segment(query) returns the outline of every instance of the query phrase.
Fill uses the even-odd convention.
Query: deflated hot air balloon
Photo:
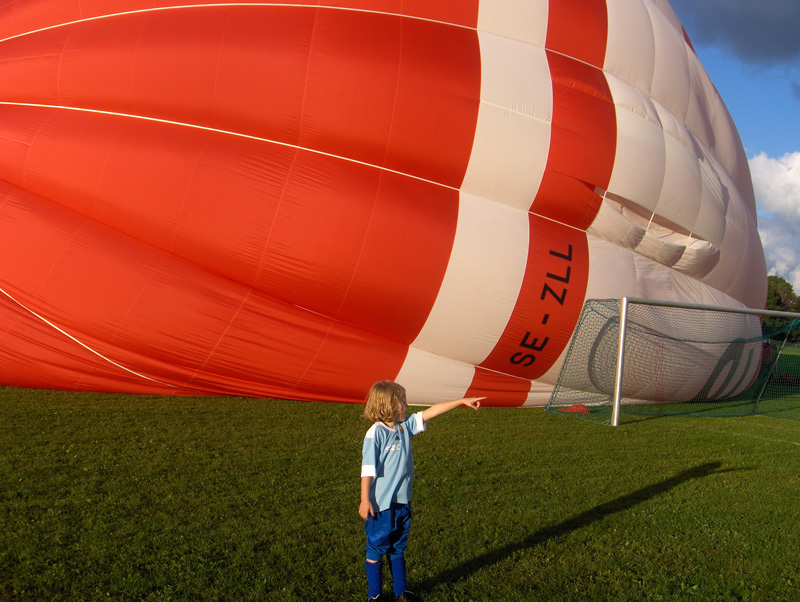
[[[395,1],[339,0],[322,5],[160,0],[41,0],[0,5],[0,383],[28,387],[168,394],[220,394],[361,402],[373,381],[392,378],[406,386],[410,402],[431,403],[464,395],[486,395],[494,406],[545,403],[585,299],[631,296],[729,306],[764,307],[766,271],[746,157],[733,123],[666,0]]]

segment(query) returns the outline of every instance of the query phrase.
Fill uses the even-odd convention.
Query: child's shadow
[[[543,528],[521,541],[509,544],[499,549],[482,555],[459,566],[445,571],[418,584],[417,591],[426,592],[443,583],[453,583],[481,569],[496,563],[518,551],[528,549],[543,543],[552,538],[557,537],[586,526],[609,515],[628,509],[657,496],[687,481],[704,477],[717,473],[727,472],[735,469],[720,470],[721,462],[710,462],[686,470],[673,477],[602,504],[553,526]]]

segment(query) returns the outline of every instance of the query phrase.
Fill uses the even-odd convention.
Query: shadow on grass
[[[501,561],[516,552],[532,548],[549,540],[579,529],[613,514],[626,510],[666,492],[684,482],[738,469],[728,469],[720,470],[721,462],[710,462],[686,470],[668,479],[599,505],[574,517],[555,525],[543,528],[521,541],[509,544],[499,549],[482,555],[461,565],[443,572],[416,585],[416,589],[421,592],[427,592],[439,585],[456,582],[470,574]]]

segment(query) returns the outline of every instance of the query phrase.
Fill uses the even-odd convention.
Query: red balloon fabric
[[[530,3],[362,0],[325,3],[38,0],[0,6],[0,383],[27,387],[188,395],[221,394],[361,403],[374,380],[395,379],[408,388],[410,402],[431,403],[464,395],[486,395],[488,406],[544,403],[586,298],[627,295],[763,308],[767,281],[747,163],[734,126],[666,0],[537,0]]]

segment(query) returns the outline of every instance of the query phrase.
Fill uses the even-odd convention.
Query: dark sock
[[[365,563],[368,582],[368,598],[372,598],[381,594],[382,592],[382,562],[373,563],[368,561]]]
[[[395,595],[398,596],[402,595],[407,589],[406,575],[406,565],[404,557],[391,559],[391,570],[393,579],[394,591]]]

